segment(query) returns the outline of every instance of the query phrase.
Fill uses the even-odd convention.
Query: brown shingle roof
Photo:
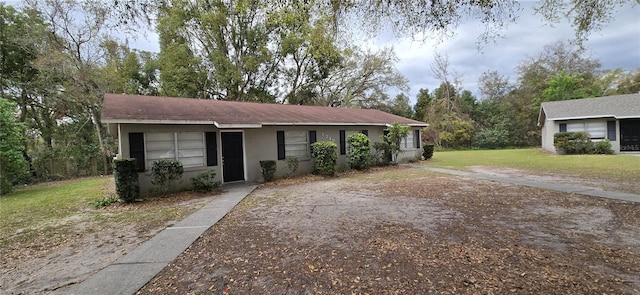
[[[178,124],[215,124],[219,127],[258,127],[262,125],[384,125],[396,122],[418,127],[429,126],[426,123],[398,116],[377,110],[368,109],[336,108],[317,106],[307,106],[212,100],[150,96],[115,94],[105,94],[102,112],[102,122],[107,123],[155,123]]]

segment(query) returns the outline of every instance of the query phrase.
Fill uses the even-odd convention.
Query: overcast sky
[[[410,81],[410,92],[406,93],[414,104],[419,88],[426,88],[432,91],[441,83],[432,76],[430,68],[436,52],[448,55],[451,70],[456,72],[460,75],[464,88],[479,96],[477,84],[479,76],[485,71],[494,70],[507,77],[514,82],[517,78],[516,67],[527,58],[539,54],[545,45],[562,40],[569,40],[575,37],[575,30],[566,22],[552,25],[542,20],[542,16],[534,15],[532,8],[535,2],[522,1],[523,10],[517,22],[500,31],[502,38],[483,45],[479,52],[478,47],[478,37],[483,31],[482,25],[476,22],[469,22],[461,24],[454,37],[438,41],[437,38],[415,41],[410,37],[399,39],[385,32],[379,37],[364,43],[366,47],[377,48],[392,46],[399,58],[397,69]],[[630,70],[640,67],[640,5],[629,4],[614,14],[611,22],[604,25],[601,31],[594,32],[585,44],[587,55],[600,61],[603,69],[612,69],[619,68]],[[146,50],[158,51],[157,34],[148,34],[135,40],[130,40],[130,47]],[[395,96],[397,90],[390,90],[390,96]]]
[[[479,76],[485,71],[494,70],[507,77],[514,83],[517,78],[516,67],[525,60],[540,53],[545,45],[561,40],[569,40],[575,37],[575,32],[568,22],[552,25],[544,21],[541,16],[535,15],[532,9],[534,2],[523,2],[523,10],[517,23],[509,25],[507,29],[501,31],[502,38],[485,45],[478,51],[477,42],[482,30],[481,24],[474,22],[463,23],[457,30],[454,37],[440,42],[436,40],[414,41],[410,38],[398,39],[389,34],[367,44],[373,48],[389,46],[393,46],[400,60],[397,65],[398,70],[410,81],[411,90],[408,94],[413,103],[420,88],[426,88],[432,91],[441,83],[432,76],[431,67],[436,52],[448,55],[451,70],[460,73],[464,88],[479,96],[477,84]],[[585,44],[587,55],[600,61],[603,69],[612,69],[619,68],[630,70],[640,67],[640,5],[629,4],[614,14],[612,21],[604,26],[601,31],[593,33]]]
[[[397,39],[391,34],[383,34],[379,37],[362,45],[373,48],[393,47],[399,59],[396,67],[409,81],[411,90],[407,94],[413,103],[420,88],[426,88],[432,91],[441,83],[432,76],[431,67],[435,53],[445,54],[449,57],[450,70],[459,73],[465,89],[479,95],[477,84],[478,79],[484,71],[495,70],[515,82],[517,78],[516,67],[528,57],[534,56],[541,52],[545,45],[561,40],[571,40],[575,35],[573,28],[566,22],[552,25],[542,20],[542,17],[533,13],[532,6],[536,3],[531,1],[522,1],[523,10],[516,23],[501,31],[502,38],[483,45],[480,52],[477,46],[478,37],[483,29],[479,23],[469,22],[461,24],[454,37],[439,42],[435,38],[412,42],[412,38]],[[610,23],[604,25],[601,31],[592,33],[585,45],[588,55],[600,61],[603,69],[612,69],[619,68],[630,70],[640,67],[640,5],[630,3],[615,13]],[[129,38],[129,44],[131,48],[159,52],[158,36],[153,31],[134,38]],[[8,0],[7,4],[16,5],[18,1]],[[391,89],[389,94],[393,97],[397,92]]]

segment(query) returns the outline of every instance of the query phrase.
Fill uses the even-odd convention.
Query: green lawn
[[[530,149],[482,150],[448,151],[436,151],[432,159],[422,163],[430,166],[468,171],[470,166],[507,167],[545,173],[559,173],[573,176],[618,181],[640,181],[640,156],[624,155],[557,155],[544,152],[538,148]]]
[[[108,210],[95,208],[90,204],[114,192],[108,190],[109,184],[114,180],[111,176],[106,177],[78,179],[51,183],[45,183],[19,189],[14,193],[0,197],[0,246],[8,246],[15,247],[44,240],[56,242],[77,234],[98,230],[102,226],[134,225],[139,231],[145,231],[151,228],[165,226],[168,221],[179,220],[196,209],[197,205],[191,206],[184,206],[173,204],[170,197],[160,202],[147,201],[129,206]]]
[[[103,197],[105,193],[106,182],[110,180],[109,176],[100,178],[82,179],[45,184],[41,184],[26,188],[20,189],[16,192],[0,198],[0,222],[3,226],[0,228],[1,238],[20,229],[27,230],[35,230],[49,225],[55,220],[59,220],[90,207],[89,203]]]

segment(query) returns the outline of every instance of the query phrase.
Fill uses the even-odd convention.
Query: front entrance
[[[242,132],[221,132],[222,150],[223,180],[225,182],[239,181],[244,180],[244,170],[243,147],[243,136]]]
[[[631,151],[636,152],[640,151],[640,119],[626,119],[619,121],[620,127],[620,152]]]

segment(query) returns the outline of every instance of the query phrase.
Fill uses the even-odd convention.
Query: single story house
[[[640,94],[631,94],[549,102],[542,102],[537,124],[542,127],[542,147],[549,151],[556,152],[553,142],[555,133],[562,132],[588,132],[593,141],[609,139],[614,153],[640,152]]]
[[[176,159],[184,165],[183,185],[188,187],[190,178],[209,169],[214,169],[220,181],[224,183],[240,181],[262,181],[262,175],[259,160],[277,160],[276,176],[286,175],[287,167],[285,160],[288,156],[298,157],[300,162],[298,174],[312,173],[313,165],[310,155],[310,145],[317,141],[334,141],[339,147],[338,167],[348,167],[346,138],[353,133],[360,132],[369,136],[372,142],[381,141],[386,128],[395,121],[412,127],[404,144],[399,161],[420,157],[420,130],[429,124],[372,109],[336,108],[328,107],[211,100],[116,94],[105,94],[102,112],[102,122],[107,124],[109,133],[117,139],[119,158],[137,158],[141,194],[147,194],[151,188],[150,171],[153,161],[161,159]]]

